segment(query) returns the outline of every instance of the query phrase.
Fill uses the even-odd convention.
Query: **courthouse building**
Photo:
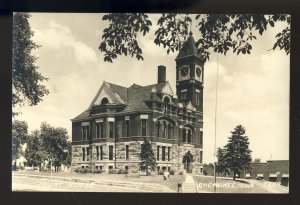
[[[105,172],[116,169],[127,170],[130,172],[140,170],[139,164],[140,160],[141,146],[145,138],[150,141],[156,158],[157,166],[157,171],[162,170],[172,170],[179,172],[184,170],[195,173],[202,173],[203,169],[203,94],[204,66],[196,47],[191,33],[187,40],[182,46],[176,59],[176,68],[167,68],[176,70],[176,94],[172,89],[168,81],[166,81],[166,67],[162,65],[158,66],[158,78],[155,84],[144,86],[134,84],[129,87],[125,87],[104,81],[100,87],[96,95],[86,110],[72,120],[72,170],[81,167],[88,167],[94,170],[99,169]]]

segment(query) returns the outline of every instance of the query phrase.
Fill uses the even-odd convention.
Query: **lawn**
[[[177,191],[178,182],[179,183],[183,183],[184,179],[183,175],[171,175],[169,180],[165,181],[164,179],[163,181],[163,175],[161,175],[153,174],[149,176],[129,177],[124,174],[109,174],[101,173],[103,174],[93,173],[89,173],[83,174],[71,172],[69,173],[64,172],[60,172],[58,173],[52,173],[54,177],[55,176],[63,177],[76,178],[87,179],[97,181],[101,180],[112,181],[124,181],[131,182],[146,183],[150,183],[159,184],[167,187],[175,191]],[[25,174],[42,175],[50,176],[50,172],[46,172],[24,171],[19,171],[15,173]]]

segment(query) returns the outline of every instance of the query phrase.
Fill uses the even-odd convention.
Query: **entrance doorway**
[[[192,155],[189,150],[183,157],[182,163],[184,164],[184,169],[185,169],[187,173],[191,173],[192,171],[191,166],[191,164],[193,157]]]

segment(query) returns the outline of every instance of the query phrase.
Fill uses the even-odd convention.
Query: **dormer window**
[[[101,105],[105,105],[109,103],[108,99],[105,97],[101,100]]]
[[[165,97],[164,100],[164,109],[166,112],[169,108],[170,99],[167,97]]]

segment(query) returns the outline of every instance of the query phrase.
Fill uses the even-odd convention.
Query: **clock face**
[[[196,73],[197,77],[200,77],[201,75],[201,69],[198,67],[197,66]]]
[[[180,71],[181,71],[181,76],[183,76],[184,77],[185,75],[186,77],[189,71],[187,67],[182,67]]]

